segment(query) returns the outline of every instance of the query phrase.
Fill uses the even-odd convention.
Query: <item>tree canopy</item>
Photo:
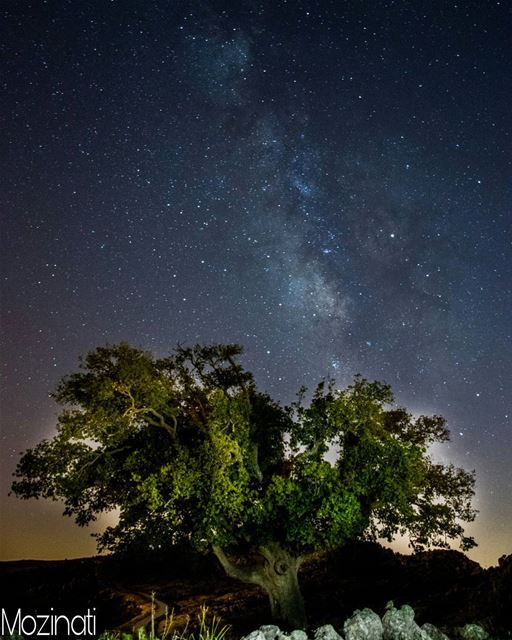
[[[24,453],[16,469],[13,491],[22,498],[49,498],[64,501],[66,515],[74,516],[79,525],[89,524],[99,513],[119,508],[119,522],[99,536],[99,547],[114,550],[142,542],[153,549],[186,540],[202,551],[213,550],[229,574],[261,585],[269,594],[274,614],[297,624],[302,615],[299,604],[287,606],[283,588],[276,585],[280,576],[295,573],[307,554],[339,546],[352,539],[392,539],[398,534],[407,534],[416,550],[430,545],[445,547],[456,538],[465,550],[476,544],[465,535],[461,522],[473,520],[474,475],[462,469],[434,462],[429,454],[429,445],[449,440],[444,418],[437,416],[414,417],[406,409],[394,406],[390,386],[358,376],[348,388],[338,389],[332,380],[319,383],[308,402],[303,389],[292,406],[284,406],[257,388],[253,376],[239,365],[240,347],[236,345],[178,347],[170,357],[160,358],[123,343],[96,349],[81,360],[80,370],[62,380],[53,397],[64,407],[59,416],[56,435]]]

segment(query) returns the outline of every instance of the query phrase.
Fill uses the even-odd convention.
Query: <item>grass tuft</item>
[[[115,632],[105,631],[99,636],[98,640],[225,640],[229,627],[228,625],[223,625],[221,620],[217,615],[208,616],[208,606],[202,605],[200,611],[197,616],[198,627],[196,632],[188,632],[188,622],[184,629],[180,631],[171,631],[173,624],[173,612],[169,613],[166,608],[166,612],[162,631],[160,636],[156,635],[155,628],[155,619],[154,592],[152,595],[152,608],[150,629],[148,633],[145,628],[139,628],[136,634],[124,633],[120,634]]]

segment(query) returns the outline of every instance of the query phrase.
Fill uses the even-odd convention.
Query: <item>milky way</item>
[[[63,524],[57,508],[5,497],[19,452],[53,433],[57,408],[47,396],[61,376],[76,369],[78,355],[101,344],[127,340],[163,356],[178,343],[237,342],[246,346],[245,365],[254,371],[260,385],[287,403],[299,388],[331,375],[345,385],[356,372],[391,383],[399,402],[416,412],[437,412],[448,418],[453,440],[435,455],[477,471],[479,519],[471,531],[481,544],[472,556],[487,564],[509,551],[512,529],[511,410],[511,137],[510,10],[506,3],[340,2],[71,2],[42,3],[11,3],[4,9],[2,162],[2,401],[2,552],[5,557],[62,557],[94,552],[87,533]]]

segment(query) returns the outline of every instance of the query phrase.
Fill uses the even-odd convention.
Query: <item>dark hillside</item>
[[[177,625],[184,625],[189,618],[193,621],[202,603],[231,627],[234,638],[270,621],[266,597],[255,588],[244,585],[225,576],[214,558],[201,558],[182,549],[164,556],[127,558],[102,557],[60,561],[22,561],[0,563],[0,574],[4,608],[11,613],[21,607],[25,613],[47,613],[52,606],[55,612],[76,615],[96,606],[98,628],[130,628],[130,621],[141,611],[149,611],[147,594],[152,592],[173,611]],[[498,566],[485,570],[461,553],[454,551],[433,551],[404,556],[372,543],[358,543],[310,561],[302,568],[301,577],[311,627],[330,622],[337,628],[357,608],[370,607],[381,615],[390,599],[396,606],[408,603],[414,608],[419,624],[428,621],[446,629],[477,621],[495,634],[510,631],[509,612],[512,608],[512,556],[503,557]]]

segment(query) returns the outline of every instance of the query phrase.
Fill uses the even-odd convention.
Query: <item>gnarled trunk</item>
[[[298,571],[300,564],[300,559],[291,555],[276,544],[272,544],[262,548],[261,552],[265,559],[262,586],[268,593],[270,602],[272,616],[274,620],[294,629],[305,629],[306,625],[305,607],[298,581]]]
[[[265,590],[269,597],[271,612],[273,620],[283,626],[293,629],[305,629],[306,625],[305,607],[298,581],[298,570],[302,559],[292,555],[276,543],[270,543],[259,548],[259,552],[264,559],[264,564],[250,567],[244,567],[232,562],[219,547],[214,546],[213,550],[228,575],[246,582],[256,584]]]

